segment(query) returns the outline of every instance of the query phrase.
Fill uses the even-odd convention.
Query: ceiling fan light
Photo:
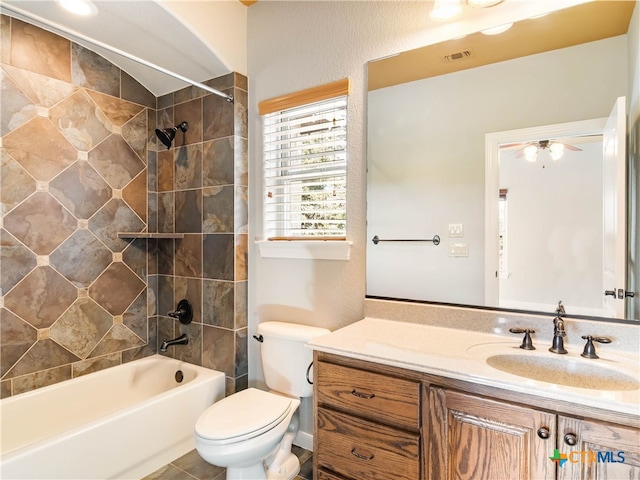
[[[523,152],[526,160],[530,162],[535,162],[537,159],[538,151],[538,147],[535,145],[528,145],[524,148]]]
[[[460,0],[436,0],[432,9],[429,15],[431,19],[438,20],[447,20],[452,18],[456,16],[461,12],[462,8]]]
[[[564,144],[555,142],[554,142],[550,144],[549,149],[550,155],[553,160],[556,161],[562,158],[564,153]]]
[[[513,26],[513,22],[511,22],[494,27],[483,30],[481,30],[481,33],[487,35],[495,35],[500,34],[507,31],[508,30]]]
[[[482,8],[491,7],[503,2],[505,0],[467,0],[467,3],[469,7],[476,8]]]

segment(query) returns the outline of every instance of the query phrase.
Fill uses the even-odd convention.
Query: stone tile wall
[[[1,341],[0,364],[2,396],[20,393],[120,363],[155,351],[155,334],[148,327],[148,313],[155,313],[155,297],[147,295],[147,259],[146,242],[119,239],[117,231],[143,232],[147,227],[147,168],[148,117],[155,117],[156,98],[137,82],[98,55],[63,38],[19,20],[1,16],[2,28],[1,200],[2,218],[0,268],[1,305],[0,329]]]
[[[235,98],[233,103],[195,87],[189,87],[158,99],[158,128],[172,127],[186,121],[189,129],[184,133],[178,130],[171,149],[167,149],[159,142],[157,158],[157,183],[151,193],[150,204],[157,205],[158,232],[184,233],[182,240],[157,240],[158,258],[157,282],[159,319],[158,341],[188,333],[189,345],[169,347],[168,355],[224,372],[227,377],[227,393],[246,388],[248,372],[247,351],[247,198],[248,182],[247,159],[247,78],[233,73],[204,83]],[[184,297],[194,306],[194,322],[186,326],[166,315]]]
[[[1,19],[2,111],[0,117],[1,152],[0,349],[0,393],[3,398],[157,352],[158,337],[171,337],[184,327],[192,339],[188,348],[173,347],[169,354],[227,373],[229,391],[246,385],[246,189],[246,78],[233,74],[210,82],[212,86],[234,92],[238,99],[234,104],[191,87],[160,99],[161,111],[155,111],[158,99],[127,74],[93,52],[32,25],[3,15]],[[156,125],[171,126],[175,115],[191,123],[184,140],[179,133],[171,151],[157,151]],[[189,327],[176,326],[171,318],[157,315],[174,309],[176,299],[187,297],[195,303],[196,319]],[[186,232],[184,240],[131,240],[118,238],[117,232],[174,231]]]

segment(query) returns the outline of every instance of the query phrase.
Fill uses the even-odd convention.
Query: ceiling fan
[[[578,151],[582,151],[582,149],[574,145],[557,140],[543,139],[545,140],[540,140],[525,142],[519,142],[500,145],[500,149],[518,148],[513,154],[514,157],[519,158],[523,156],[530,162],[535,162],[540,151],[548,150],[549,154],[553,160],[558,160],[563,157],[565,150]]]

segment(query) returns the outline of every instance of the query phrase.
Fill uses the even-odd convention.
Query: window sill
[[[307,240],[277,241],[262,240],[254,242],[258,245],[261,257],[266,258],[310,259],[315,260],[349,260],[350,253],[351,241],[343,240]]]

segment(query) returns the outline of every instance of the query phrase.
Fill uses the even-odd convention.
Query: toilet
[[[209,463],[227,468],[226,480],[292,480],[300,470],[299,460],[291,451],[292,443],[297,434],[299,425],[297,411],[301,398],[312,396],[313,388],[307,377],[313,357],[312,350],[305,345],[308,341],[331,332],[327,329],[290,323],[272,321],[259,324],[257,330],[265,381],[270,391],[250,388],[238,392],[215,403],[202,413],[195,425],[195,440],[196,448],[201,457]]]

